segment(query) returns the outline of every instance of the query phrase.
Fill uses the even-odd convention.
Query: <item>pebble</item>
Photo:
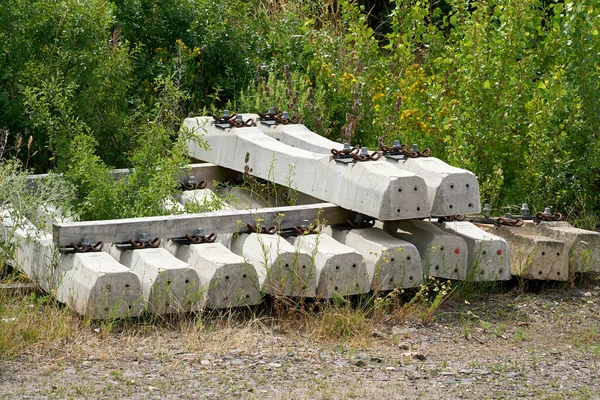
[[[275,368],[279,368],[283,365],[279,363],[272,362],[267,365],[270,367]]]

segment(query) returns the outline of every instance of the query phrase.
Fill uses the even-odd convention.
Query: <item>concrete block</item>
[[[141,282],[143,296],[149,310],[156,314],[167,314],[201,310],[204,305],[197,272],[188,264],[176,258],[164,248],[144,248],[146,249],[125,250],[120,252],[119,262],[129,268],[137,275]]]
[[[565,221],[555,221],[541,222],[538,224],[528,221],[526,226],[535,229],[535,231],[547,237],[559,240],[564,242],[568,252],[570,271],[577,273],[594,272],[600,272],[600,233],[577,228]]]
[[[341,243],[354,249],[364,257],[366,263],[372,291],[386,290],[392,290],[398,287],[407,288],[419,286],[423,280],[423,274],[420,254],[414,245],[406,241],[396,238],[379,228],[367,228],[363,229],[342,230],[338,229],[331,230],[332,237]]]
[[[466,241],[468,248],[468,261],[467,280],[480,281],[488,281],[511,280],[510,253],[509,245],[505,240],[498,236],[480,229],[475,225],[469,222],[461,221],[439,223],[438,225],[441,229],[451,234],[459,236]]]
[[[259,289],[259,279],[255,268],[240,256],[233,253],[221,243],[203,243],[202,244],[184,245],[179,246],[176,256],[181,260],[191,265],[198,274],[206,308],[212,309],[254,305],[261,301],[261,295]]]
[[[61,278],[61,273],[56,267],[60,261],[60,254],[55,248],[52,241],[52,235],[44,232],[38,229],[26,218],[17,218],[12,215],[11,210],[5,209],[0,210],[0,234],[3,240],[8,243],[12,243],[12,257],[16,263],[15,267],[22,271],[43,290],[49,292],[56,288]]]
[[[347,164],[335,162],[331,155],[314,153],[289,146],[265,135],[259,129],[251,127],[221,130],[215,126],[209,118],[186,118],[185,127],[193,131],[203,133],[202,138],[210,144],[210,149],[205,150],[192,143],[188,144],[191,156],[215,163],[237,171],[250,170],[252,175],[294,188],[311,196],[340,205],[342,207],[384,220],[393,220],[428,216],[430,208],[426,185],[422,178],[411,172],[401,170],[388,163],[378,162],[360,162]]]
[[[78,313],[92,319],[119,318],[139,315],[144,305],[139,279],[128,269],[113,259],[109,254],[102,252],[81,253],[64,255],[59,253],[52,242],[52,235],[41,232],[27,220],[15,221],[7,210],[2,212],[2,236],[15,244],[15,255],[18,267],[43,290],[49,293],[54,293],[58,301],[66,304]]]
[[[568,263],[568,249],[564,242],[556,239],[552,239],[542,235],[527,227],[514,227],[504,226],[496,227],[492,225],[477,224],[481,229],[499,236],[505,239],[508,243],[510,248],[511,268],[512,275],[520,276],[525,279],[546,280],[556,280],[563,281],[568,279],[569,272]]]
[[[326,234],[309,234],[295,237],[293,246],[300,251],[311,255],[313,262],[317,283],[316,293],[318,297],[331,298],[337,295],[346,296],[366,293],[370,291],[371,283],[364,257],[352,248],[342,244]]]
[[[94,252],[90,253],[80,253],[64,255],[60,263],[60,269],[65,271],[56,291],[57,300],[66,304],[79,314],[84,315],[91,319],[99,319],[133,317],[139,316],[145,306],[139,279],[132,271],[119,263],[106,252]]]
[[[242,257],[257,270],[260,291],[266,293],[277,296],[283,295],[288,296],[314,297],[316,293],[316,275],[309,254],[297,251],[292,245],[278,235],[273,235],[254,233],[242,233],[232,239],[231,250]]]
[[[464,239],[459,236],[445,232],[430,222],[418,220],[408,220],[404,221],[385,222],[382,228],[393,236],[411,243],[416,246],[419,251],[421,258],[423,270],[423,274],[448,279],[454,279],[463,280],[467,279],[468,263],[468,247]]]
[[[462,214],[471,214],[480,212],[480,198],[477,177],[470,171],[451,166],[439,159],[432,157],[425,158],[407,158],[399,160],[388,158],[383,158],[378,162],[389,162],[400,170],[412,172],[424,179],[428,189],[430,209],[430,215],[441,216],[446,216]],[[258,122],[257,127],[269,136],[291,146],[320,154],[330,154],[331,149],[341,149],[344,145],[325,138],[311,131],[302,124],[277,125],[265,125]],[[244,118],[258,118],[257,114],[245,114]]]

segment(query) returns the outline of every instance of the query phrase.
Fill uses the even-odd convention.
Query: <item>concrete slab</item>
[[[464,239],[459,236],[447,233],[430,222],[418,220],[408,220],[404,221],[394,221],[383,223],[383,229],[393,236],[411,243],[416,246],[420,253],[424,275],[428,275],[446,279],[454,279],[463,280],[467,279],[468,265],[468,247]]]
[[[322,298],[332,298],[336,296],[343,296],[361,294],[369,292],[371,287],[371,283],[364,257],[355,250],[338,242],[330,236],[325,234],[310,234],[298,236],[294,239],[294,247],[299,251],[310,254],[312,259],[317,282],[316,295]]]
[[[423,280],[423,274],[420,254],[414,245],[406,241],[396,238],[379,228],[345,230],[335,229],[331,230],[332,237],[341,243],[354,249],[364,257],[368,271],[372,291],[391,290],[398,288],[407,288],[419,286]]]
[[[201,310],[204,306],[203,301],[203,294],[200,288],[200,282],[197,272],[188,264],[176,258],[164,248],[144,248],[146,249],[125,250],[120,252],[119,262],[129,268],[137,275],[141,282],[143,296],[149,311],[158,314],[167,314]]]
[[[179,246],[176,256],[181,260],[191,265],[196,271],[200,279],[201,290],[205,301],[205,307],[209,309],[248,306],[257,304],[262,300],[259,288],[259,279],[255,268],[240,256],[233,253],[221,243],[201,243],[203,244],[183,245]]]
[[[272,235],[256,233],[242,233],[232,239],[231,250],[242,257],[256,269],[258,277],[260,291],[276,296],[287,296],[314,297],[316,293],[316,274],[309,254],[297,251],[292,245],[278,235]]]
[[[5,250],[12,251],[14,260],[16,264],[14,266],[22,271],[44,291],[49,292],[57,288],[62,276],[61,272],[55,267],[59,265],[60,259],[60,254],[54,247],[51,234],[48,234],[36,228],[30,221],[25,218],[19,218],[13,217],[11,210],[5,209],[0,211],[0,235],[5,242],[12,243],[12,248]]]
[[[9,212],[5,210],[2,214],[2,236],[14,242],[17,266],[44,291],[55,294],[58,301],[66,304],[78,313],[92,319],[99,319],[129,317],[139,315],[144,305],[139,279],[127,268],[116,261],[105,252],[97,252],[62,255],[54,247],[51,235],[42,233],[27,220],[17,221],[13,220]]]
[[[139,279],[132,271],[119,263],[106,252],[94,252],[92,253],[80,253],[64,255],[60,263],[60,268],[66,271],[56,291],[57,300],[66,304],[78,313],[92,319],[101,319],[131,317],[139,316],[145,306]]]
[[[478,281],[488,281],[509,280],[513,277],[511,276],[510,257],[510,251],[508,243],[502,238],[485,231],[470,222],[460,221],[454,221],[437,224],[441,229],[451,234],[459,236],[466,241],[468,248],[468,261],[467,280]]]
[[[190,153],[193,157],[218,164],[237,171],[248,170],[252,175],[294,188],[303,193],[337,204],[342,207],[384,220],[393,220],[428,216],[430,208],[426,185],[423,179],[411,172],[401,170],[388,163],[378,162],[361,162],[345,164],[334,161],[332,155],[318,154],[291,147],[265,135],[259,129],[252,127],[224,129],[216,128],[209,117],[187,118],[184,123],[186,128],[201,135],[203,140],[210,144],[210,150],[203,149],[193,143],[188,143]]]
[[[479,228],[504,238],[508,243],[510,248],[511,268],[512,275],[516,275],[525,279],[544,280],[555,280],[562,281],[567,280],[569,276],[568,257],[568,249],[563,241],[552,239],[542,235],[527,227],[514,227],[504,226],[496,227],[492,225],[476,224]]]
[[[428,187],[429,203],[431,207],[429,215],[442,216],[465,214],[471,214],[480,212],[480,197],[477,177],[470,171],[454,167],[434,157],[420,158],[410,158],[396,159],[382,157],[379,162],[389,162],[400,170],[412,172],[423,178]],[[341,149],[344,145],[325,138],[311,131],[302,124],[291,124],[285,125],[281,124],[269,125],[258,123],[257,127],[267,135],[288,145],[316,153],[323,154],[330,154],[331,149]],[[258,118],[257,114],[244,114],[245,118]]]
[[[600,272],[600,233],[577,228],[565,221],[556,221],[540,222],[538,225],[530,221],[526,221],[526,226],[532,228],[537,232],[547,237],[563,241],[568,249],[570,271],[577,273],[594,272]]]

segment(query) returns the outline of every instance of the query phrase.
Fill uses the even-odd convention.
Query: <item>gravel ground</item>
[[[260,319],[238,328],[229,325],[201,329],[169,329],[148,327],[144,330],[117,329],[107,334],[91,325],[84,334],[54,343],[50,348],[33,348],[15,358],[0,361],[0,398],[107,398],[160,399],[197,398],[299,399],[396,398],[485,399],[525,397],[554,399],[571,398],[600,398],[600,288],[597,280],[576,289],[566,286],[556,288],[544,287],[536,293],[523,294],[516,289],[500,294],[473,297],[468,301],[455,297],[438,310],[432,323],[423,325],[411,319],[371,322],[368,334],[358,338],[343,339],[317,337],[310,328],[300,329]]]

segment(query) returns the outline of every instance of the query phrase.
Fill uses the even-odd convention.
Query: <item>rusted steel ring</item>
[[[229,119],[228,122],[232,127],[238,127],[238,128],[246,126],[247,127],[251,127],[255,125],[255,121],[253,119],[249,118],[248,120],[244,121],[238,121],[234,119]]]
[[[518,218],[516,219],[499,217],[497,220],[497,224],[500,225],[508,226],[521,227],[524,223],[523,219]]]
[[[130,239],[127,243],[131,245],[132,247],[136,249],[153,248],[158,248],[161,242],[161,239],[157,237],[147,242],[136,241],[132,239]]]
[[[202,180],[202,181],[195,183],[180,182],[181,189],[184,190],[188,190],[205,189],[207,185],[207,181],[206,180]]]
[[[466,217],[465,215],[452,215],[450,216],[446,216],[440,217],[438,218],[438,222],[446,222],[459,221],[463,221],[467,218]]]
[[[216,232],[215,234],[214,232],[207,236],[198,236],[186,234],[185,239],[189,241],[189,242],[193,244],[208,243],[213,243],[216,239]]]
[[[339,150],[335,149],[331,149],[331,153],[334,155],[348,155],[357,154],[360,152],[360,148],[356,146],[348,149],[343,149]]]
[[[247,224],[247,226],[248,230],[254,233],[268,234],[271,235],[276,233],[277,231],[277,227],[273,226],[269,228],[263,227],[262,226],[260,230],[258,230],[256,226],[251,224]]]
[[[227,116],[223,115],[220,117],[217,116],[213,114],[212,116],[214,120],[219,121],[217,122],[224,121],[228,121],[232,119],[234,120],[237,115],[238,114],[234,114]]]
[[[104,242],[100,241],[94,244],[80,246],[75,244],[73,241],[71,244],[71,246],[76,253],[84,253],[89,251],[92,252],[100,252],[103,248],[103,243]]]
[[[558,212],[555,214],[551,214],[542,212],[538,212],[537,214],[536,212],[536,218],[543,221],[559,221],[563,219],[563,215],[562,214]]]
[[[297,124],[299,123],[301,119],[300,116],[293,116],[287,119],[284,119],[276,115],[272,117],[277,123],[285,125],[290,124]]]
[[[303,235],[309,233],[310,230],[308,228],[304,227],[300,227],[292,226],[291,228],[295,233],[299,235]]]

